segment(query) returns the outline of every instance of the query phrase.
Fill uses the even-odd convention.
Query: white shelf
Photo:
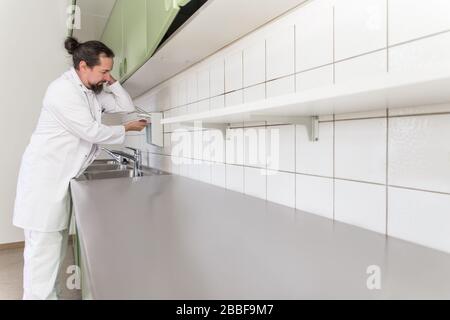
[[[202,125],[213,124],[224,124],[240,122],[263,121],[275,121],[284,119],[288,122],[297,123],[303,117],[366,111],[388,108],[408,107],[438,104],[450,102],[450,74],[447,70],[446,74],[437,74],[418,77],[417,75],[387,76],[350,83],[318,88],[296,93],[243,104],[198,113],[166,118],[161,121],[162,124],[191,123],[202,121]]]

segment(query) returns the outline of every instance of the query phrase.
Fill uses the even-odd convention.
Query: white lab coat
[[[122,87],[118,81],[107,87],[101,94],[95,94],[84,86],[73,67],[49,85],[44,98],[42,111],[36,128],[22,158],[17,187],[13,221],[15,226],[25,229],[46,232],[60,231],[68,228],[70,215],[69,210],[69,184],[71,179],[79,175],[95,158],[100,152],[96,144],[122,144],[125,137],[125,126],[106,126],[101,124],[101,117],[102,111],[109,113],[120,112],[129,112],[134,110],[133,102],[129,95]]]

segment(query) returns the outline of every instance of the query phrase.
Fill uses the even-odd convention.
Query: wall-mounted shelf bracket
[[[250,117],[252,121],[267,121],[284,123],[288,123],[298,125],[302,125],[306,126],[310,140],[313,141],[319,141],[319,116],[279,116],[273,115],[275,116],[269,115],[251,115]]]

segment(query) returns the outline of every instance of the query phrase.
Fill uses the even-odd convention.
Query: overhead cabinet
[[[112,76],[123,81],[129,77],[149,59],[155,51],[180,10],[180,6],[186,5],[190,0],[135,0],[131,1],[123,0],[117,0],[110,16],[104,30],[101,40],[114,51],[115,55]]]

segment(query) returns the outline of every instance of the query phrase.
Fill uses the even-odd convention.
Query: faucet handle
[[[134,148],[130,147],[124,147],[126,148],[133,151],[135,154],[141,152],[141,150],[139,149]]]

